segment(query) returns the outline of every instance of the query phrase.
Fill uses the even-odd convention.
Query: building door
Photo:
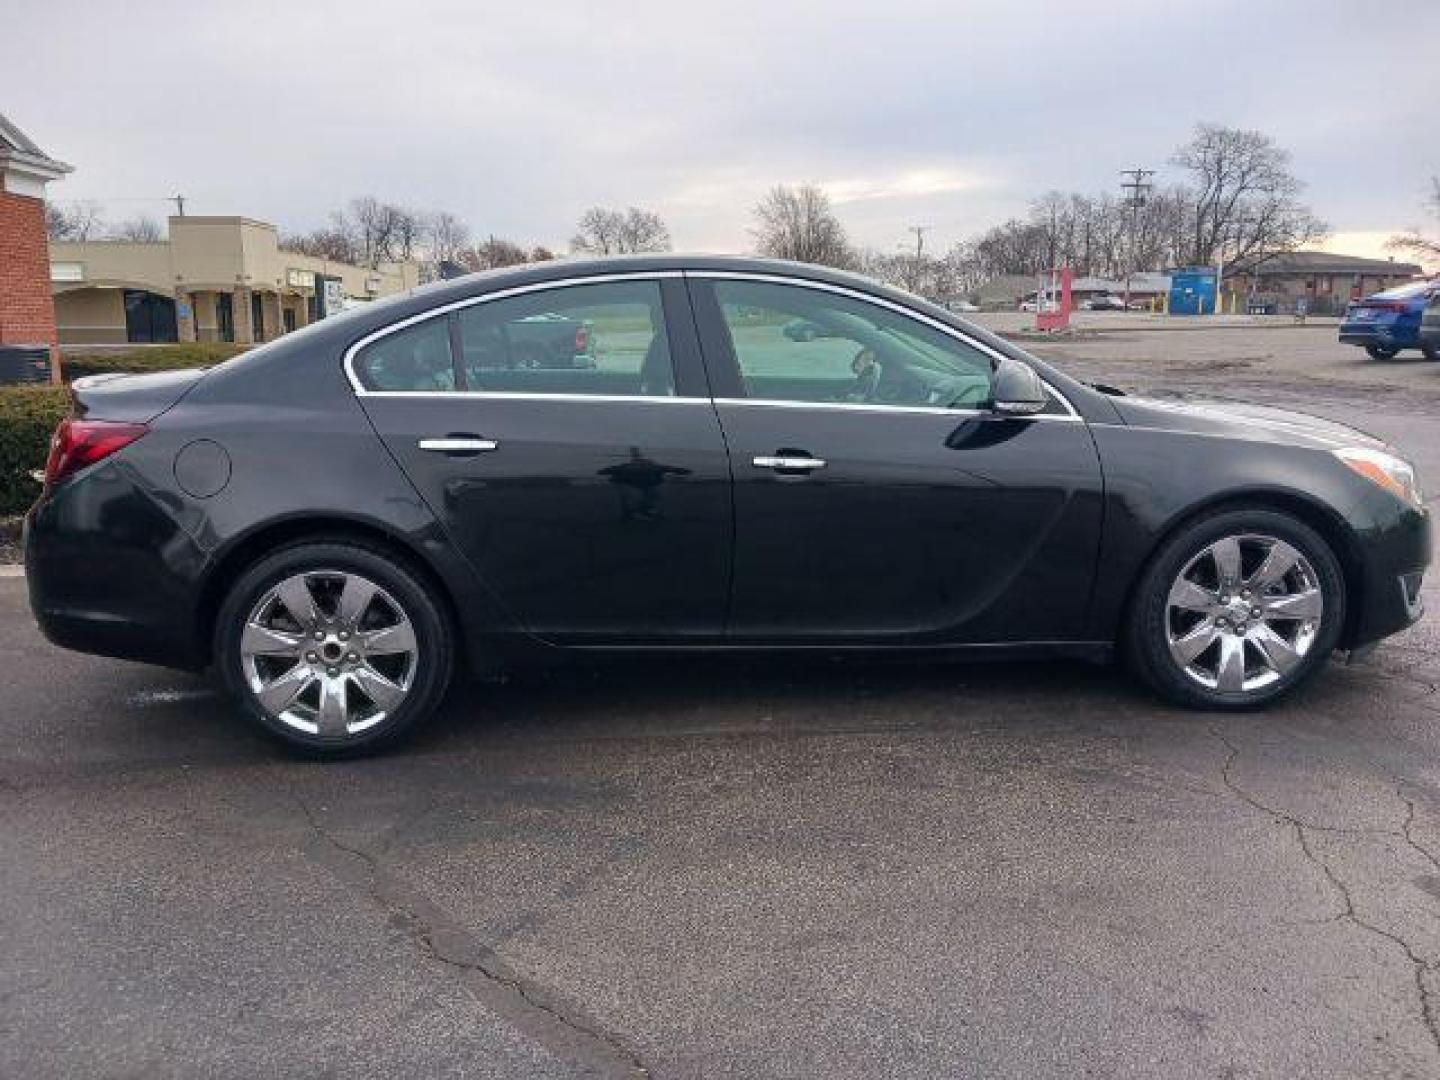
[[[226,342],[234,342],[234,328],[233,295],[229,293],[217,293],[215,297],[215,304],[217,335],[219,341]]]
[[[142,290],[124,290],[124,301],[127,341],[135,343],[162,343],[178,341],[175,299]]]
[[[251,298],[252,326],[252,340],[257,343],[266,340],[266,332],[264,322],[264,308],[262,294],[252,291]]]

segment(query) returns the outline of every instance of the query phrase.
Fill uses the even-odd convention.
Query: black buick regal
[[[480,670],[583,651],[809,650],[910,652],[931,656],[1121,656],[1151,688],[1172,701],[1216,710],[1262,705],[1293,689],[1338,648],[1356,652],[1419,618],[1421,577],[1430,557],[1429,521],[1410,466],[1377,440],[1338,424],[1263,408],[1151,402],[1086,385],[940,308],[861,278],[779,261],[668,257],[543,264],[452,281],[327,320],[209,370],[77,380],[73,414],[56,433],[41,498],[28,517],[25,549],[32,610],[51,641],[75,649],[185,668],[215,667],[246,713],[289,743],[320,754],[350,754],[390,744],[434,710],[456,669]],[[585,326],[585,366],[526,365],[514,352],[538,318]]]

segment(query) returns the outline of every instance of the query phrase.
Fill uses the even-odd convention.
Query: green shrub
[[[40,494],[40,487],[30,476],[31,471],[44,467],[50,436],[69,410],[69,394],[65,388],[49,386],[19,386],[0,389],[0,516],[23,513]]]
[[[62,371],[67,380],[100,373],[138,373],[213,366],[242,352],[249,346],[228,343],[180,343],[150,346],[117,352],[87,353],[65,356]]]

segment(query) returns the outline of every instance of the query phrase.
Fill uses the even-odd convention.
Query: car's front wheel
[[[1386,360],[1393,359],[1399,352],[1398,348],[1373,344],[1365,346],[1365,350],[1371,358],[1379,360]]]
[[[229,689],[250,717],[291,746],[319,756],[340,757],[370,752],[391,745],[431,713],[445,693],[453,665],[453,636],[438,596],[426,581],[389,552],[351,541],[299,543],[279,550],[250,567],[232,587],[218,615],[215,645],[218,665]]]
[[[1281,696],[1308,677],[1334,649],[1344,623],[1344,579],[1334,552],[1319,534],[1295,518],[1267,509],[1222,511],[1188,525],[1163,545],[1138,584],[1126,630],[1126,650],[1135,669],[1153,688],[1172,701],[1196,707],[1230,709],[1260,706]]]

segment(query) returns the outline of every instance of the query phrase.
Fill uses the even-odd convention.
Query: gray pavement
[[[1367,666],[1332,665],[1287,704],[1262,714],[1227,717],[1162,708],[1117,671],[1074,664],[983,667],[735,661],[635,662],[560,670],[459,689],[416,743],[386,758],[331,766],[292,760],[234,718],[206,679],[63,653],[43,643],[28,618],[21,579],[0,583],[0,1076],[878,1076],[1430,1077],[1440,1073],[1440,668],[1433,618],[1384,646]],[[1384,395],[1362,423],[1413,451],[1425,475],[1440,480],[1440,409],[1405,395]],[[1269,396],[1342,416],[1356,409],[1300,377],[1266,382]],[[1122,372],[1150,373],[1139,355],[1116,360]]]

